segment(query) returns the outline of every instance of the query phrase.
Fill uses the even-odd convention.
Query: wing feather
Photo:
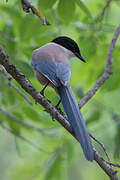
[[[36,70],[41,73],[46,77],[57,87],[61,85],[62,83],[62,85],[66,85],[69,80],[71,73],[70,68],[71,67],[66,65],[66,64],[61,63],[57,63],[53,61],[47,60],[32,60],[31,58],[31,64],[34,68]]]

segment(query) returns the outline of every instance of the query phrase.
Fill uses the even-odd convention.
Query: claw
[[[44,97],[45,97],[44,94],[44,89],[45,91],[44,87],[40,92],[40,94]]]
[[[46,85],[44,87],[40,92],[41,95],[44,96],[44,91],[49,84],[49,80]]]
[[[58,109],[60,109],[59,106],[61,102],[61,101],[60,99],[55,107]]]

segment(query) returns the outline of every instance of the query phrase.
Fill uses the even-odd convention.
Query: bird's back
[[[69,65],[69,60],[65,54],[64,48],[65,50],[65,48],[61,46],[54,43],[47,43],[47,44],[33,51],[32,56],[32,60],[46,60],[55,61],[57,63],[62,62],[60,63],[67,64]]]

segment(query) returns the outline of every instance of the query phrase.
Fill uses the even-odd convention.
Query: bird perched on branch
[[[45,89],[48,85],[54,88],[55,90],[59,95],[60,96],[60,100],[61,101],[65,111],[68,118],[68,120],[72,127],[74,133],[76,137],[80,143],[83,151],[87,160],[92,161],[93,161],[94,157],[93,148],[82,114],[81,114],[78,106],[73,95],[71,87],[69,83],[69,79],[71,74],[70,64],[69,60],[71,59],[69,58],[75,57],[79,58],[81,61],[85,62],[85,60],[82,55],[81,56],[80,50],[76,42],[70,38],[65,36],[61,36],[56,38],[52,41],[41,47],[33,51],[32,55],[31,64],[33,67],[35,71],[35,75],[38,80],[41,84],[45,86],[41,92],[42,95],[44,95],[44,91]],[[59,105],[60,102],[58,104]]]

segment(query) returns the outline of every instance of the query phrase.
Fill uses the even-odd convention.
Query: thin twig
[[[117,171],[114,171],[111,166],[107,165],[109,164],[107,163],[106,162],[94,148],[94,156],[96,161],[99,165],[110,178],[110,180],[120,180],[117,176],[116,173],[117,175]]]
[[[10,76],[7,72],[3,66],[1,69],[0,67],[0,72],[5,76],[7,77],[8,81],[8,85],[10,86],[18,92],[30,105],[33,105],[32,101],[23,93],[22,92],[19,88],[12,83],[12,76]]]
[[[110,162],[110,158],[108,154],[106,149],[105,148],[103,143],[96,139],[93,135],[89,133],[90,137],[95,141],[102,147],[104,152],[105,152],[106,156],[107,156],[108,162]]]
[[[95,19],[94,22],[96,23],[98,21],[102,21],[105,15],[106,11],[110,6],[110,5],[113,0],[107,0],[106,3],[101,12]]]
[[[56,128],[58,128],[58,127],[44,128],[39,128],[34,126],[29,123],[23,122],[25,121],[20,120],[17,118],[12,114],[6,111],[2,108],[0,106],[0,113],[1,113],[7,117],[8,118],[15,123],[16,123],[28,129],[31,129],[40,133],[43,135],[50,136],[55,136],[54,132],[53,134],[48,133],[48,131],[52,131]]]
[[[120,165],[118,164],[107,161],[105,162],[110,165],[115,167],[120,168]]]
[[[18,138],[26,142],[38,150],[45,153],[49,154],[52,152],[48,152],[38,146],[32,142],[21,135],[18,134],[14,131],[3,125],[2,120],[0,120],[0,126],[4,129]]]
[[[107,8],[109,8],[110,4],[112,1],[113,0],[107,0],[106,4],[103,9],[99,17],[100,20],[102,20],[105,14]]]
[[[81,107],[83,106],[92,98],[102,85],[110,76],[112,74],[110,70],[112,62],[112,54],[117,40],[120,33],[120,25],[116,30],[114,34],[113,38],[110,44],[110,46],[108,52],[106,63],[105,69],[103,74],[102,75],[96,82],[93,86],[85,95],[82,99],[78,102],[79,108],[83,108]]]
[[[12,114],[6,111],[2,108],[0,106],[0,112],[6,116],[7,117],[14,122],[23,126],[26,128],[30,128],[31,129],[39,132],[46,135],[45,131],[47,131],[51,128],[47,129],[38,128],[32,125],[22,121],[18,119]],[[110,162],[110,159],[108,154],[105,148],[103,143],[98,140],[93,136],[91,136],[93,135],[89,133],[90,137],[100,145],[103,149],[107,157],[109,162]]]
[[[14,136],[15,148],[16,146],[16,151],[19,157],[20,156],[21,158],[21,154],[20,149],[18,143],[17,138],[18,137]]]
[[[21,0],[22,5],[23,9],[26,13],[30,13],[30,9],[31,9],[33,14],[34,14],[40,18],[42,22],[42,25],[50,25],[50,24],[43,15],[37,8],[33,6],[31,2],[28,0]]]
[[[22,121],[18,119],[12,114],[6,111],[2,108],[0,106],[0,112],[10,119],[11,120],[16,123],[25,127],[26,128],[28,128],[39,132],[44,134],[44,129],[36,127],[32,125]]]

